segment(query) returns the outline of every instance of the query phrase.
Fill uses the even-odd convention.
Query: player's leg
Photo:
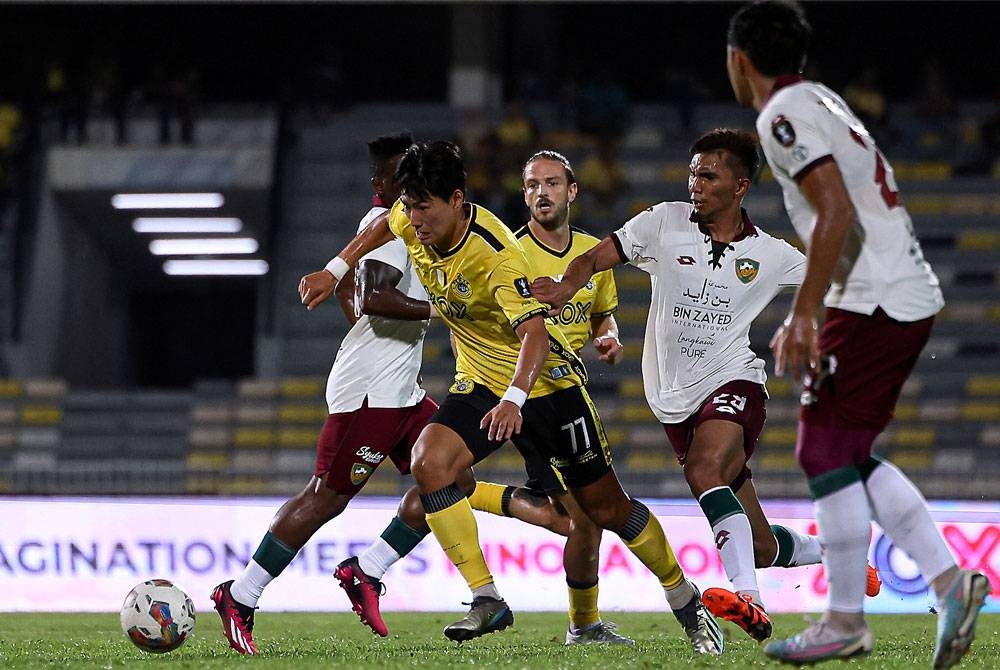
[[[627,496],[611,466],[611,456],[601,421],[585,389],[574,387],[543,397],[529,400],[522,410],[525,420],[521,432],[529,431],[535,444],[550,449],[562,477],[582,510],[598,527],[614,531],[639,560],[657,576],[667,595],[667,600],[698,653],[720,654],[724,646],[720,628],[701,603],[700,596],[693,584],[687,580],[669,545],[659,522],[642,503]]]
[[[477,524],[468,500],[458,481],[464,471],[503,444],[488,439],[488,433],[479,426],[484,415],[499,402],[499,398],[483,386],[456,384],[430,422],[422,431],[413,449],[412,471],[416,480],[428,525],[447,555],[465,579],[473,595],[472,607],[464,618],[445,628],[445,635],[451,639],[461,641],[506,628],[513,622],[513,615],[499,594],[480,548]]]
[[[264,590],[292,561],[297,553],[320,527],[343,511],[385,457],[392,442],[392,427],[404,421],[405,410],[374,409],[364,406],[356,411],[328,415],[317,442],[316,470],[308,485],[280,508],[244,571],[235,580],[218,585],[211,596],[223,622],[224,633],[234,649],[245,654],[255,654],[257,650],[253,640],[254,610]],[[370,445],[363,458],[355,453],[364,445]]]
[[[570,528],[570,519],[564,508],[560,505],[553,504],[549,497],[529,487],[520,487],[489,482],[477,481],[473,494],[469,496],[470,504],[474,509],[501,516],[511,517],[546,529],[563,536],[568,536]]]

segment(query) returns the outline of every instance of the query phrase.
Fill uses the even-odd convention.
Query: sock
[[[753,538],[749,520],[742,506],[729,486],[720,486],[708,490],[697,499],[712,528],[716,546],[722,558],[723,564],[728,578],[738,592],[750,591],[757,592],[758,588],[755,572],[755,564],[753,548]]]
[[[679,584],[669,589],[664,588],[667,601],[672,610],[679,610],[689,603],[696,594],[694,586],[690,581],[683,579]]]
[[[770,527],[777,541],[778,551],[771,565],[778,567],[795,567],[820,563],[822,559],[822,548],[817,537],[801,533],[793,529],[778,525],[771,525]]]
[[[503,600],[493,582],[488,583],[472,589],[473,598],[482,597],[488,597],[497,600]]]
[[[672,551],[661,526],[658,521],[640,501],[631,499],[632,509],[624,527],[618,533],[625,544],[646,567],[657,576],[664,588],[669,591],[679,586],[684,580],[684,574]]]
[[[469,501],[454,483],[446,487],[427,494],[421,494],[420,498],[425,509],[427,522],[444,551],[466,580],[469,586],[473,591],[493,581],[478,542],[478,529]]]
[[[808,480],[815,499],[816,518],[819,529],[819,539],[824,549],[823,561],[829,586],[829,610],[853,614],[862,611],[865,594],[867,556],[871,530],[871,517],[864,485],[860,480],[860,473],[854,466],[845,466]]]
[[[358,556],[359,565],[364,573],[376,579],[380,579],[391,566],[412,551],[414,547],[422,541],[426,534],[409,526],[396,515],[378,538]]]
[[[255,607],[266,586],[286,568],[295,557],[297,550],[290,547],[276,538],[269,530],[255,552],[252,559],[245,568],[243,573],[235,580],[231,588],[232,595],[238,602],[249,607]]]
[[[475,490],[469,498],[470,505],[474,509],[501,516],[510,516],[509,509],[510,499],[516,487],[503,485],[487,482],[477,481]]]
[[[868,462],[871,466],[864,487],[876,520],[897,547],[901,548],[914,560],[927,584],[957,563],[929,513],[925,499],[909,479],[892,462],[873,458]]]
[[[579,632],[583,629],[591,627],[601,621],[597,603],[598,599],[598,583],[588,584],[567,579],[567,585],[569,597],[569,611],[570,629],[574,632]]]

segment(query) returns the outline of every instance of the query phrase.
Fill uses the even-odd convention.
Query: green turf
[[[262,656],[244,659],[229,649],[214,611],[200,613],[195,635],[182,649],[160,656],[146,654],[134,648],[120,631],[117,615],[0,614],[0,669],[35,668],[232,668],[263,664],[278,669],[419,668],[585,669],[616,670],[704,667],[776,667],[741,630],[726,624],[727,650],[723,657],[700,657],[691,652],[677,623],[669,615],[615,613],[605,616],[638,641],[636,648],[580,647],[566,648],[562,645],[565,614],[517,613],[515,627],[459,646],[444,639],[440,630],[457,617],[449,613],[388,613],[386,619],[392,634],[387,640],[375,637],[351,614],[258,614],[256,637]],[[869,616],[876,638],[875,651],[859,667],[891,670],[929,667],[934,643],[935,617],[929,615]],[[1000,667],[1000,615],[980,616],[977,641],[960,668],[981,669]],[[796,633],[803,625],[802,615],[775,616],[775,635]]]

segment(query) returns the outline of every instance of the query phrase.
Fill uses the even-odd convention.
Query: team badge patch
[[[795,143],[796,135],[791,123],[782,115],[778,115],[771,123],[771,131],[776,140],[784,147],[790,147]]]
[[[472,296],[472,290],[468,281],[459,273],[454,282],[453,287],[456,294],[463,299],[467,299]]]
[[[367,480],[373,472],[373,468],[367,464],[361,463],[356,463],[352,465],[350,477],[352,484],[359,485]]]
[[[743,284],[749,284],[757,277],[759,270],[760,263],[750,258],[738,258],[735,263],[735,271],[738,278]]]
[[[523,298],[527,298],[531,297],[531,294],[528,281],[526,277],[522,277],[514,280],[514,287]]]
[[[461,378],[456,380],[449,389],[449,393],[462,394],[466,394],[471,393],[474,387],[474,382],[468,379]]]

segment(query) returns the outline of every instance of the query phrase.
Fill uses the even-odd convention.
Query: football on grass
[[[144,651],[152,653],[166,653],[179,648],[193,632],[195,624],[195,611],[192,601],[182,589],[165,579],[154,579],[135,586],[126,597],[121,609],[120,618],[123,631],[135,645]]]

